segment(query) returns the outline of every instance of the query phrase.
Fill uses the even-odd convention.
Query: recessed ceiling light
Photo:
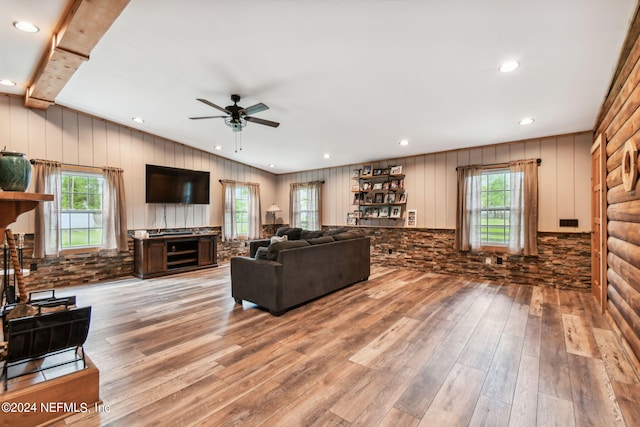
[[[141,118],[139,117],[133,117],[132,120],[133,121],[137,123],[140,123],[141,124],[146,122]]]
[[[275,166],[275,164],[269,164],[270,169],[271,168],[274,168]]]
[[[10,80],[6,79],[2,79],[1,81],[0,79],[0,85],[9,86],[16,86],[16,83]]]
[[[213,147],[214,149],[215,150],[221,151],[223,148],[223,147],[219,145],[216,145]]]
[[[531,124],[536,120],[532,118],[525,118],[519,121],[520,126],[521,125],[527,125]]]
[[[33,33],[39,32],[40,30],[38,27],[31,23],[24,21],[15,21],[14,23],[13,21],[13,26],[17,29],[24,32]]]
[[[405,139],[404,139],[399,142],[399,145],[404,146],[405,146],[409,145],[409,141]]]
[[[515,70],[520,66],[519,62],[515,61],[508,61],[504,63],[499,67],[499,71],[505,73],[511,72]]]
[[[323,156],[324,159],[328,159],[332,157],[331,156],[329,153],[325,153]]]

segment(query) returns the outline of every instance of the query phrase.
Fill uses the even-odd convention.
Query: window
[[[492,170],[483,170],[481,180],[480,241],[482,245],[492,246],[503,246],[509,244],[510,222],[510,171],[507,169],[496,169]]]
[[[239,238],[246,239],[256,239],[261,237],[261,228],[260,193],[259,184],[251,183],[240,183],[229,180],[222,180],[224,199],[222,235],[223,241],[232,241]]]
[[[249,188],[246,186],[236,186],[235,190],[235,216],[236,232],[237,236],[247,237],[249,233]]]
[[[85,173],[69,172],[62,171],[61,180],[60,205],[60,225],[61,245],[62,249],[69,249],[82,247],[101,246],[103,242],[103,188],[104,180],[101,175]]]
[[[511,161],[507,164],[495,165],[488,167],[477,165],[461,166],[457,168],[457,185],[458,189],[457,200],[456,229],[454,247],[459,251],[480,250],[484,246],[504,246],[509,254],[532,256],[537,256],[538,189],[537,182],[537,159]]]
[[[291,184],[290,208],[291,214],[291,226],[302,228],[306,230],[321,230],[321,220],[320,216],[321,208],[321,188],[322,182],[312,182],[310,183],[301,183]]]

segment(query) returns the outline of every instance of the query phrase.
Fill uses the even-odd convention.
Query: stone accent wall
[[[538,257],[511,256],[506,253],[488,252],[459,252],[453,249],[454,237],[454,230],[444,230],[409,228],[362,227],[372,240],[371,256],[373,264],[380,264],[445,274],[471,277],[494,281],[506,281],[519,284],[539,284],[563,289],[590,290],[591,282],[590,235],[586,233],[538,233]],[[496,263],[498,257],[502,258],[503,264]],[[491,264],[486,264],[486,258],[491,258]],[[351,228],[349,227],[324,227],[328,228]]]
[[[486,252],[458,252],[453,249],[454,231],[416,228],[360,227],[372,240],[371,255],[372,263],[438,273],[471,277],[494,281],[504,281],[521,284],[540,284],[565,289],[590,290],[590,235],[586,233],[538,233],[539,257],[510,256],[506,253]],[[101,251],[92,253],[63,255],[57,258],[32,259],[33,235],[25,235],[24,266],[28,269],[33,263],[38,266],[25,280],[28,290],[44,289],[110,280],[131,275],[133,271],[133,231],[129,231],[129,252]],[[214,232],[218,234],[218,262],[228,262],[232,256],[248,256],[249,250],[247,241],[222,242],[220,226],[188,230],[203,232]],[[262,237],[269,237],[275,233],[273,225],[264,225]],[[502,257],[503,265],[496,264],[497,257]],[[324,229],[352,227],[328,226]],[[492,264],[485,263],[487,257],[491,258]]]

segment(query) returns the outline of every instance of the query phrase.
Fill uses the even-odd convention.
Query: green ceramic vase
[[[0,187],[5,191],[25,191],[29,185],[31,177],[31,166],[29,160],[26,158],[24,153],[20,153],[1,151],[0,154]]]

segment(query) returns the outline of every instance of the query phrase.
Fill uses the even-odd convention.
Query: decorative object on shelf
[[[394,193],[388,193],[386,203],[396,203],[396,194]]]
[[[374,198],[374,203],[383,203],[384,201],[384,193],[375,193]]]
[[[638,172],[637,163],[638,152],[635,143],[629,139],[625,144],[622,159],[622,178],[625,191],[630,192],[635,189]]]
[[[401,216],[401,207],[397,206],[392,207],[390,217],[391,218],[400,218]]]
[[[373,165],[370,163],[366,164],[363,164],[363,166],[362,171],[360,176],[363,178],[367,177],[371,177],[373,173]]]
[[[24,153],[19,153],[6,151],[6,146],[0,153],[0,187],[5,191],[14,191],[23,192],[28,188],[31,178],[31,166]]]
[[[373,190],[382,190],[383,188],[383,187],[382,183],[374,183],[373,186]]]
[[[347,212],[347,224],[350,225],[356,225],[356,218],[354,214],[354,213],[349,212],[348,214]]]
[[[417,225],[417,210],[408,210],[407,213],[407,227],[416,227]]]
[[[389,207],[387,206],[385,206],[380,208],[380,212],[379,217],[384,218],[389,217]]]
[[[274,202],[267,210],[268,213],[272,214],[273,218],[273,223],[275,226],[276,218],[276,213],[281,211],[281,210]]]
[[[352,177],[354,178],[358,178],[360,177],[360,173],[361,169],[354,169],[352,172]]]
[[[386,168],[382,169],[382,175],[389,175],[390,171],[390,168]]]
[[[373,176],[378,176],[382,175],[382,169],[374,169],[373,172]]]
[[[406,203],[407,201],[407,194],[408,193],[404,192],[402,194],[401,193],[397,202],[400,203]]]
[[[353,184],[351,188],[351,191],[354,192],[359,192],[360,190],[360,188],[358,184]]]
[[[400,165],[398,166],[392,166],[390,169],[390,175],[401,175],[402,173],[402,168],[404,168]]]

